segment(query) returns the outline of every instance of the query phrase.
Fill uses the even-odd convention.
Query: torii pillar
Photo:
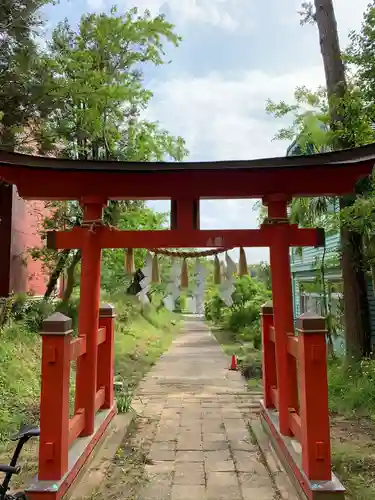
[[[277,370],[276,375],[277,379],[280,432],[284,435],[290,435],[289,420],[289,408],[298,408],[298,389],[296,365],[288,360],[288,335],[294,335],[293,301],[290,261],[290,246],[288,238],[289,222],[287,212],[287,207],[290,199],[284,195],[275,195],[263,198],[263,203],[268,209],[268,223],[273,225],[273,242],[270,248],[270,258],[272,285],[275,339],[275,350],[277,362]]]

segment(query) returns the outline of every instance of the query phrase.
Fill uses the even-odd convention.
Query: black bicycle
[[[38,437],[40,434],[40,428],[26,426],[21,428],[19,432],[10,439],[13,441],[18,441],[15,451],[9,465],[4,464],[0,464],[0,472],[5,474],[4,480],[0,486],[0,500],[26,500],[26,495],[24,491],[13,493],[14,494],[7,493],[9,489],[9,485],[13,474],[19,474],[21,467],[17,465],[17,462],[23,447],[25,443],[34,437]]]

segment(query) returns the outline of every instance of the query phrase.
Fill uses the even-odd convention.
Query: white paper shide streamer
[[[172,265],[171,270],[170,279],[167,285],[166,290],[167,295],[163,300],[165,306],[167,310],[173,312],[175,308],[175,302],[180,295],[180,285],[181,267],[179,263],[176,259],[172,259]]]
[[[234,276],[237,271],[237,266],[226,252],[225,260],[226,258],[226,267],[223,281],[222,282],[219,293],[222,300],[223,300],[227,307],[231,307],[233,304],[232,295],[235,291],[234,282]]]
[[[142,272],[145,277],[140,281],[141,291],[137,295],[142,305],[146,305],[149,304],[149,300],[147,294],[148,293],[150,284],[152,280],[152,266],[153,258],[151,254],[147,251],[144,268],[143,267]]]
[[[208,271],[206,267],[205,267],[197,260],[196,264],[195,275],[195,282],[196,286],[194,292],[195,304],[196,308],[195,313],[198,314],[204,314],[204,302],[205,286],[205,282]]]

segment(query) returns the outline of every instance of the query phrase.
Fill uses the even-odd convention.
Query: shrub
[[[55,305],[52,300],[46,300],[43,298],[34,298],[25,294],[14,295],[12,299],[11,319],[15,321],[22,321],[30,332],[37,332],[41,329],[43,320],[47,318],[55,309]]]
[[[207,319],[235,334],[233,340],[240,342],[253,342],[254,348],[259,349],[261,344],[261,336],[259,320],[260,318],[260,306],[270,298],[270,292],[266,290],[264,284],[248,276],[237,278],[235,285],[235,290],[232,296],[233,304],[231,307],[227,307],[219,296],[217,289],[212,290],[205,304],[205,315]]]
[[[183,312],[186,308],[186,297],[184,296],[180,296],[176,299],[175,304],[175,312]]]
[[[331,411],[335,413],[340,413],[348,416],[355,415],[368,417],[375,421],[375,361],[370,359],[364,359],[359,362],[349,364],[343,359],[329,361],[328,369],[329,383],[329,403]]]

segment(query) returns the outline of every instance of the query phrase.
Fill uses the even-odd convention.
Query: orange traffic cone
[[[230,370],[236,371],[237,369],[237,359],[235,355],[232,355]]]

